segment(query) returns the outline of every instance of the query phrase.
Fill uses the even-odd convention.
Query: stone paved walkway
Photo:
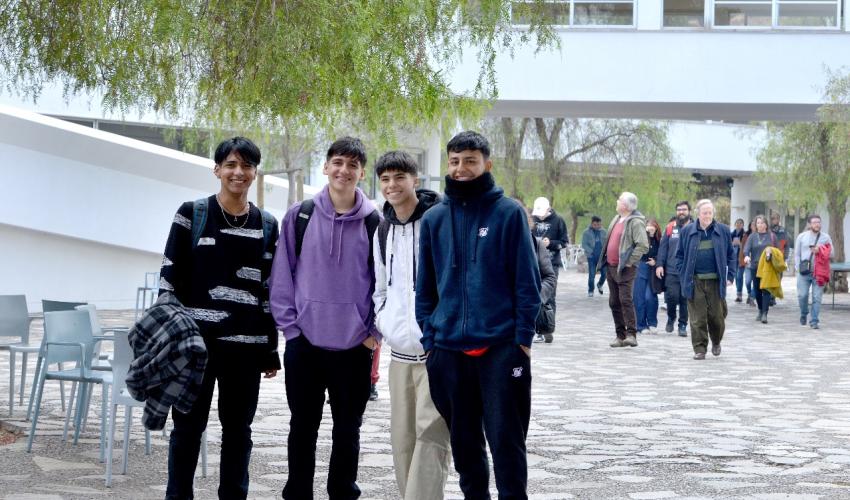
[[[669,334],[639,337],[639,348],[608,348],[613,332],[606,296],[585,297],[585,277],[569,269],[561,275],[556,343],[533,345],[533,417],[528,439],[530,492],[533,499],[614,499],[709,498],[786,499],[850,498],[850,301],[846,295],[837,297],[844,309],[823,308],[820,332],[799,325],[793,278],[785,278],[786,299],[770,312],[770,325],[754,323],[755,309],[731,302],[722,356],[694,362],[689,340]],[[52,388],[46,396],[32,455],[25,452],[25,437],[0,449],[0,499],[162,498],[166,479],[167,441],[156,433],[151,456],[144,456],[143,435],[138,424],[133,429],[128,476],[116,476],[112,489],[103,487],[104,465],[98,462],[98,397],[94,397],[88,429],[79,445],[62,444],[58,389]],[[287,415],[282,377],[263,382],[254,431],[255,444],[251,467],[251,499],[278,498],[286,476]],[[368,406],[362,433],[360,484],[365,499],[397,499],[389,441],[389,403],[385,377],[389,358],[383,357],[381,366],[380,399]],[[216,498],[219,427],[214,414],[210,426],[210,476],[196,480],[197,499]],[[316,498],[326,498],[324,487],[330,443],[330,416],[327,410],[319,439]],[[0,394],[8,394],[8,357],[0,353]],[[6,427],[25,427],[24,409],[16,408],[14,417],[0,417]],[[113,325],[132,320],[132,313],[103,312],[104,321]],[[461,498],[455,474],[448,479],[447,498]]]

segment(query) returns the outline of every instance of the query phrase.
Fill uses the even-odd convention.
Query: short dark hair
[[[687,207],[690,212],[692,208],[689,202],[685,200],[684,200],[676,203],[675,207],[677,208],[683,205],[687,206]]]
[[[378,177],[386,171],[398,171],[416,176],[418,172],[417,164],[412,155],[404,151],[399,150],[395,150],[384,153],[375,163],[375,172]]]
[[[345,136],[332,143],[327,152],[326,160],[330,160],[334,156],[343,156],[357,159],[363,168],[367,162],[367,157],[365,147],[360,139],[348,136]]]
[[[602,220],[599,216],[595,215],[594,214],[591,218],[591,222],[602,222]]]
[[[807,223],[811,223],[812,219],[816,218],[822,220],[822,217],[818,214],[809,214],[806,219]]]
[[[250,140],[243,137],[237,136],[222,142],[218,145],[214,153],[214,161],[216,165],[221,165],[231,153],[235,153],[239,155],[243,161],[256,168],[261,163],[261,153],[259,148]]]
[[[454,136],[448,143],[446,149],[448,153],[459,153],[467,150],[480,151],[486,161],[490,155],[490,146],[488,141],[482,134],[472,131],[463,131]]]

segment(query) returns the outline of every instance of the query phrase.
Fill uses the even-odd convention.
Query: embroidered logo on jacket
[[[478,229],[478,236],[482,238],[487,236],[489,228],[487,227],[483,227]]]
[[[517,378],[521,377],[522,376],[523,368],[521,367],[517,367],[512,369],[512,377]]]

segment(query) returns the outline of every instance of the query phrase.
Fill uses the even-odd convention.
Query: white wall
[[[144,283],[144,272],[159,272],[163,242],[158,252],[147,252],[112,246],[0,224],[0,294],[26,294],[29,312],[41,311],[41,299],[88,302],[102,309],[132,309],[135,304],[136,288]]]
[[[499,100],[548,101],[583,102],[623,102],[623,113],[629,112],[627,103],[671,103],[683,108],[690,104],[731,103],[743,106],[757,104],[774,106],[820,103],[824,79],[824,65],[834,68],[850,65],[850,36],[846,33],[693,31],[591,30],[569,30],[560,31],[561,49],[535,53],[532,45],[517,48],[513,57],[506,53],[500,54],[496,60]],[[452,87],[459,92],[470,92],[473,88],[478,69],[474,51],[467,51],[463,60],[454,68]]]

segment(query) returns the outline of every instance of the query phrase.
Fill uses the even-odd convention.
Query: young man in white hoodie
[[[419,247],[420,220],[425,211],[439,201],[439,195],[432,191],[416,188],[418,182],[416,162],[411,155],[401,151],[392,151],[383,155],[375,165],[381,191],[386,201],[383,208],[384,216],[373,241],[376,279],[374,298],[376,314],[376,326],[391,349],[389,380],[391,404],[391,440],[396,477],[402,498],[406,500],[431,500],[443,498],[449,463],[449,431],[446,423],[437,410],[431,398],[425,361],[427,357],[420,341],[422,334],[415,317],[415,285]]]

